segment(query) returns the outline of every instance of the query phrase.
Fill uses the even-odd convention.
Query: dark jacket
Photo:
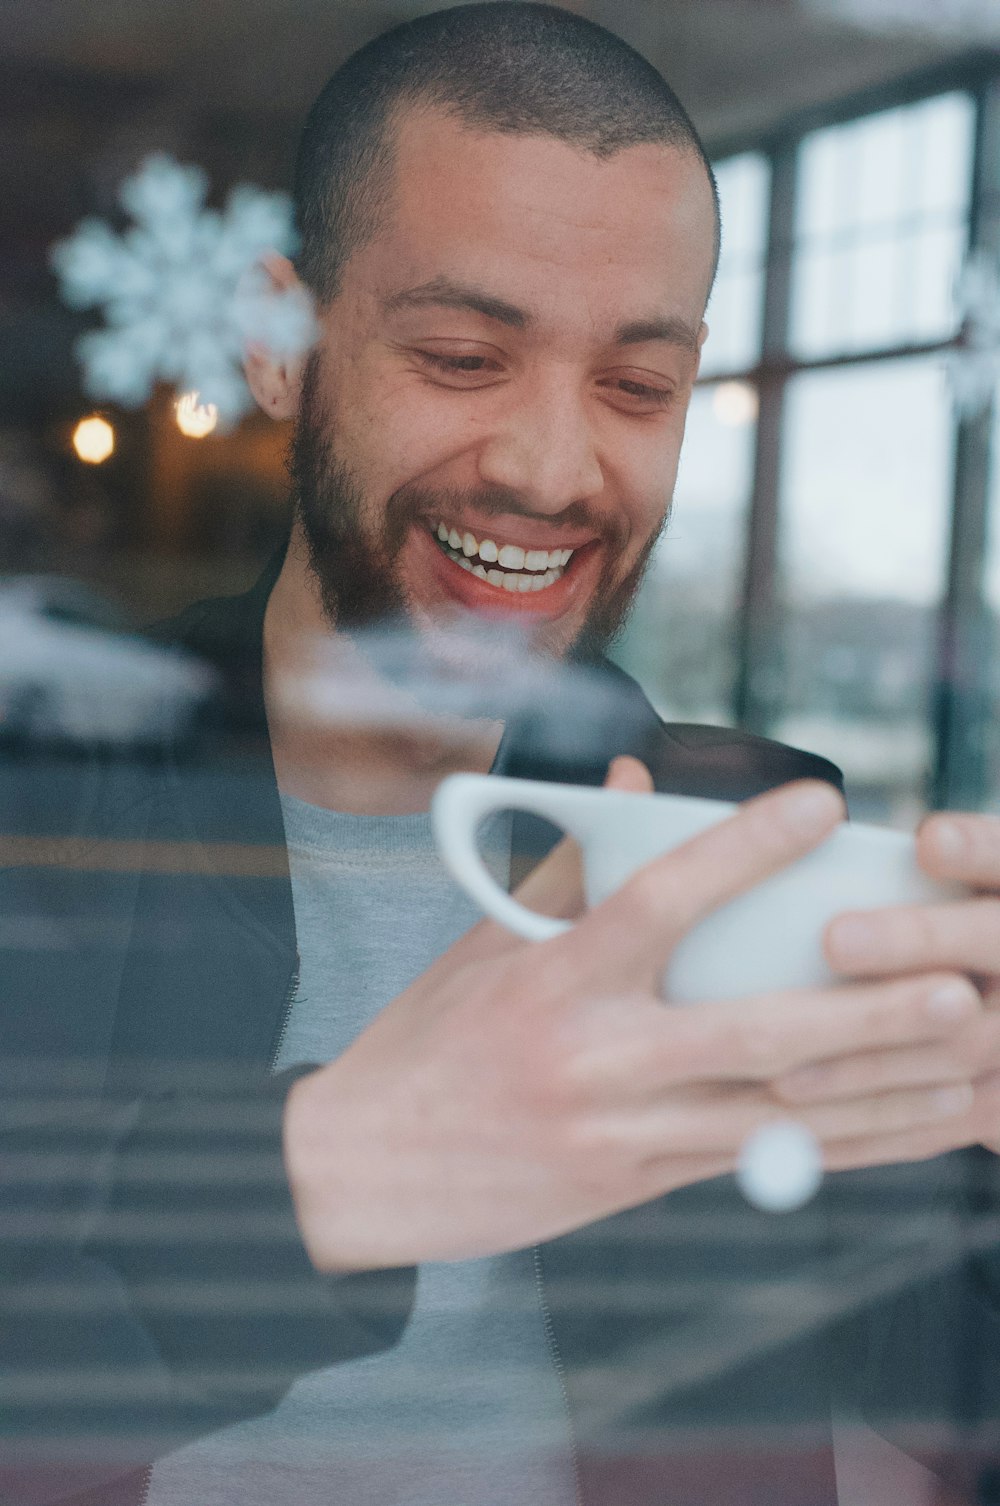
[[[260,633],[273,570],[245,597],[192,607],[169,634],[218,664],[247,718],[246,734],[221,759],[182,760],[169,747],[151,759],[8,761],[2,777],[2,1147],[0,1502],[127,1506],[142,1499],[150,1460],[187,1440],[273,1408],[298,1374],[392,1345],[408,1318],[415,1277],[407,1270],[324,1278],[311,1267],[299,1238],[281,1156],[281,1109],[298,1071],[270,1072],[296,976],[295,932],[281,813],[263,718]],[[778,1220],[753,1212],[722,1178],[554,1241],[537,1252],[555,1362],[566,1383],[585,1506],[834,1503],[828,1429],[830,1376],[846,1344],[844,1322],[858,1306],[860,1192],[844,1217],[825,1193],[803,1212]],[[662,724],[632,681],[605,664],[619,709],[611,723],[580,714],[572,738],[547,739],[537,717],[508,728],[497,766],[506,774],[599,783],[613,754],[631,751],[647,761],[660,789],[738,800],[795,777],[840,778],[827,761],[733,730]],[[549,838],[525,822],[514,836],[517,851],[539,850]]]

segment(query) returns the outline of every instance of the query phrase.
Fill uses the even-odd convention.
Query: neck
[[[438,782],[451,772],[487,772],[494,760],[503,730],[501,723],[431,716],[402,688],[382,678],[346,634],[338,632],[326,615],[300,527],[296,523],[282,570],[269,598],[264,621],[264,686],[269,732],[279,787],[285,792],[328,809],[357,814],[392,815],[426,811]],[[362,706],[378,709],[365,721]]]

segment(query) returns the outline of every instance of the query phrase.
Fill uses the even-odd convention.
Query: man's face
[[[636,146],[603,160],[554,139],[473,131],[440,112],[410,112],[398,130],[394,200],[379,233],[349,260],[305,381],[293,460],[303,520],[327,608],[345,625],[400,611],[418,628],[436,626],[461,611],[523,625],[540,649],[560,655],[579,640],[605,640],[623,618],[669,507],[701,338],[712,259],[713,206],[705,170],[692,154],[664,146]]]

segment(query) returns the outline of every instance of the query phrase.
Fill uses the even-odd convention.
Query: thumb
[[[612,760],[605,778],[604,787],[632,793],[652,793],[654,789],[653,779],[645,765],[638,759],[629,755],[621,755]]]

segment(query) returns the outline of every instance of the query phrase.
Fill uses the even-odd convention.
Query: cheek
[[[673,493],[677,469],[677,454],[665,454],[661,451],[647,457],[647,464],[637,464],[638,456],[632,457],[633,462],[619,481],[623,510],[626,514],[629,530],[628,554],[636,557],[659,530],[668,510]]]
[[[470,415],[454,397],[444,398],[404,374],[381,383],[377,391],[347,414],[341,431],[344,445],[354,454],[355,462],[380,490],[390,493],[405,484],[420,483],[433,476],[442,481],[440,473],[474,451],[479,435]],[[456,476],[447,478],[460,485],[464,478]]]

